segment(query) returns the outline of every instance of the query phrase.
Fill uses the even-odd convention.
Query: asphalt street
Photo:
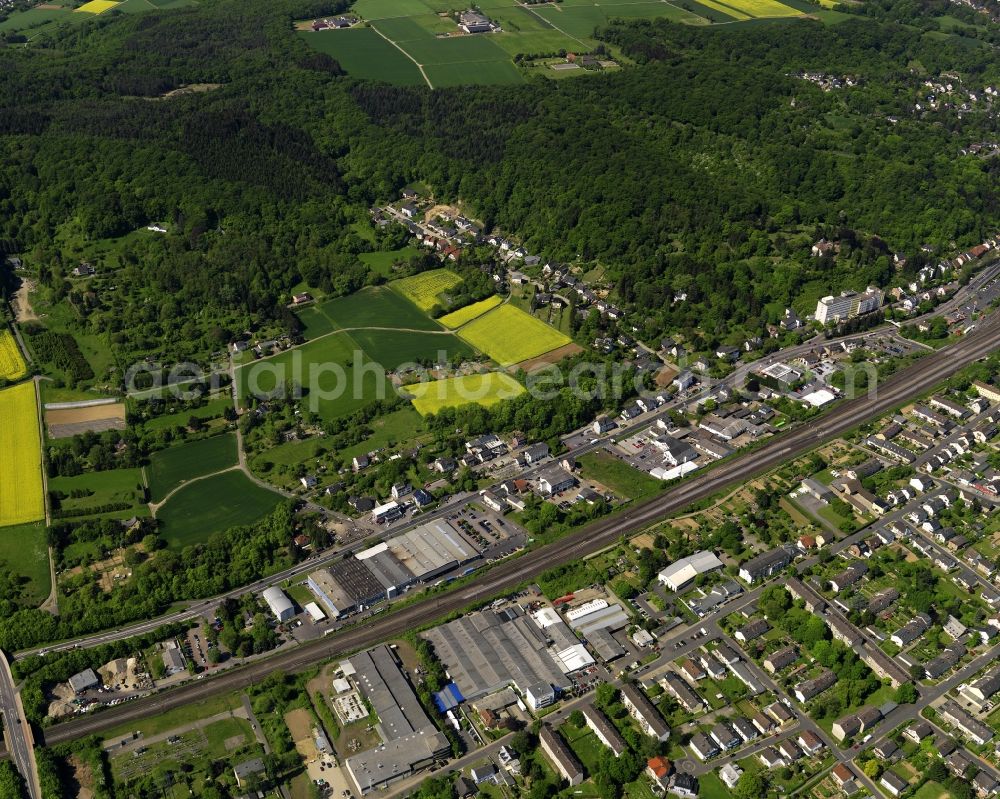
[[[6,657],[0,652],[0,711],[3,715],[4,737],[7,750],[10,754],[18,771],[26,781],[31,799],[41,799],[41,795],[34,758],[33,739],[30,727],[24,716],[22,705]]]

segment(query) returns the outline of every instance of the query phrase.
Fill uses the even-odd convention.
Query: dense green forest
[[[284,305],[300,279],[342,294],[378,279],[356,257],[373,246],[354,227],[372,202],[392,199],[406,182],[422,180],[442,199],[463,199],[487,222],[522,237],[529,248],[551,258],[602,263],[643,335],[699,330],[709,343],[775,321],[786,305],[827,291],[894,279],[891,252],[915,255],[925,242],[943,249],[982,241],[998,220],[996,161],[957,156],[960,147],[991,136],[993,112],[919,114],[912,110],[922,79],[952,70],[977,91],[996,78],[990,26],[968,27],[952,37],[933,30],[948,4],[874,2],[836,26],[806,19],[703,30],[662,21],[615,24],[600,35],[638,66],[594,78],[510,87],[471,87],[437,91],[363,83],[344,76],[335,60],[309,50],[292,32],[291,19],[337,11],[343,3],[210,0],[196,7],[148,15],[103,17],[33,47],[0,47],[0,249],[38,269],[45,304],[70,309],[66,327],[104,342],[121,368],[141,358],[203,359],[249,325],[295,326]],[[97,280],[75,281],[73,252],[110,240]],[[829,93],[792,75],[805,69],[860,78],[858,87]],[[848,241],[838,258],[810,259],[807,245],[823,234]],[[189,84],[211,84],[214,90],[162,98],[163,93]],[[167,234],[138,235],[149,223],[165,226]],[[687,292],[687,302],[670,303],[676,292]]]

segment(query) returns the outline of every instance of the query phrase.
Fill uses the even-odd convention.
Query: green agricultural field
[[[58,501],[58,510],[53,506],[53,515],[57,518],[62,514],[75,517],[88,510],[119,504],[127,507],[101,514],[122,517],[126,515],[148,515],[148,508],[144,502],[143,480],[141,470],[136,469],[118,469],[96,472],[88,472],[77,476],[49,478],[48,485],[49,494],[62,494],[63,498]]]
[[[160,533],[170,548],[179,551],[187,546],[207,541],[212,535],[237,526],[253,523],[271,512],[283,500],[280,495],[261,487],[249,479],[242,471],[234,470],[202,479],[180,489],[157,511],[157,518],[161,525]]]
[[[704,20],[693,13],[667,3],[650,1],[633,3],[607,3],[582,5],[550,6],[531,10],[556,28],[577,39],[589,48],[595,46],[593,35],[596,29],[607,25],[612,18],[636,19],[665,18],[689,24],[704,24]]]
[[[408,299],[424,312],[430,312],[437,306],[441,304],[447,291],[461,284],[461,278],[455,273],[450,270],[442,268],[427,271],[408,277],[393,281],[390,285],[403,296]]]
[[[6,32],[19,33],[29,37],[36,35],[40,32],[54,29],[61,22],[78,22],[80,18],[74,18],[71,9],[65,8],[58,8],[42,9],[37,7],[13,13],[5,20],[0,23],[0,32]]]
[[[364,406],[373,400],[388,397],[392,390],[383,371],[366,367],[371,362],[354,339],[347,333],[336,333],[310,342],[300,347],[283,352],[271,358],[251,362],[239,368],[237,374],[239,395],[243,404],[251,394],[265,398],[290,381],[303,388],[303,405],[328,420],[350,413]]]
[[[459,332],[460,336],[477,349],[483,352],[502,366],[507,366],[536,357],[570,343],[570,338],[514,306],[506,304],[491,311],[463,327]]]
[[[456,355],[465,358],[474,356],[475,352],[467,343],[457,336],[449,333],[418,333],[407,331],[357,331],[351,334],[353,338],[373,362],[380,364],[386,371],[393,371],[403,364],[427,361],[439,362],[448,361]]]
[[[299,33],[311,47],[336,59],[347,72],[353,76],[400,85],[425,85],[426,81],[417,66],[402,52],[371,28],[355,28],[353,29],[315,32],[305,31]]]
[[[449,329],[456,329],[500,305],[504,301],[501,297],[494,295],[481,301],[473,303],[442,317],[438,321]]]
[[[152,454],[148,471],[151,498],[153,502],[161,502],[172,491],[192,479],[217,472],[238,464],[235,432],[221,435],[181,444]]]
[[[423,79],[434,88],[473,84],[511,84],[525,82],[527,72],[514,64],[514,55],[527,54],[592,51],[597,45],[593,32],[616,18],[665,18],[686,24],[699,25],[750,17],[735,11],[728,14],[702,7],[693,12],[665,0],[612,0],[598,4],[588,0],[573,0],[532,8],[491,0],[480,9],[501,27],[497,32],[463,36],[451,14],[457,8],[445,0],[360,0],[352,7],[371,27],[320,33],[302,32],[310,45],[337,58],[348,72],[360,77],[414,86]],[[774,9],[788,9],[775,0],[740,0],[740,2],[764,4],[772,16],[781,15]],[[589,73],[585,70],[560,73],[545,69],[546,76],[559,78]],[[364,46],[356,47],[363,34]],[[717,0],[708,0],[713,9]]]
[[[511,61],[497,60],[490,60],[471,63],[457,63],[428,65],[423,68],[432,85],[436,88],[474,84],[479,85],[492,85],[524,83],[525,77]]]
[[[605,451],[584,454],[579,460],[582,476],[600,483],[622,497],[634,500],[640,499],[657,491],[662,484],[659,480],[633,467]]]
[[[48,596],[51,588],[50,573],[45,524],[41,521],[32,523],[0,528],[0,565],[28,581],[21,586],[23,600],[28,604],[39,606]]]
[[[374,327],[408,329],[424,331],[440,331],[441,327],[407,299],[387,286],[365,288],[349,296],[334,298],[306,309],[325,317],[329,323],[329,332],[333,330]],[[314,315],[312,324],[319,324]]]
[[[445,407],[453,407],[470,403],[485,406],[489,406],[506,399],[512,399],[525,391],[524,387],[507,373],[492,372],[458,377],[406,386],[402,389],[413,397],[413,405],[422,416],[436,413]]]

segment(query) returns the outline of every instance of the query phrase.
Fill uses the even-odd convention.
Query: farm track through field
[[[239,470],[247,472],[248,476],[252,477],[246,469],[238,463],[238,464],[207,474],[192,478],[183,482],[168,492],[160,502],[152,502],[148,503],[152,515],[155,518],[157,512],[170,498],[183,489],[195,483],[230,471]],[[277,490],[272,486],[266,486],[272,490]]]
[[[407,51],[394,41],[386,36],[377,28],[374,23],[369,26],[381,37],[401,52],[416,65],[421,75],[427,84],[429,88],[434,89],[433,85],[429,78],[425,73],[423,65],[416,61]]]
[[[536,19],[540,20],[543,24],[547,24],[560,33],[577,42],[584,47],[588,47],[588,45],[582,40],[570,34],[550,21],[545,19],[539,15],[528,5],[522,5],[521,7],[533,15]],[[556,9],[562,13],[562,9],[557,4]]]

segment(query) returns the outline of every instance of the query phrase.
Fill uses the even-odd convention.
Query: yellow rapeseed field
[[[27,382],[0,391],[0,526],[14,525],[35,521],[44,517],[44,503],[41,470],[41,452],[34,382]]]
[[[441,317],[438,321],[446,327],[450,329],[456,329],[491,310],[503,302],[502,298],[495,295],[481,301],[466,306]]]
[[[449,289],[453,288],[461,283],[461,277],[450,270],[442,268],[427,271],[408,277],[393,281],[390,285],[425,312],[431,311],[435,306],[440,304],[440,295]]]
[[[117,0],[91,0],[75,10],[77,12],[96,14],[100,14],[113,8],[118,4]]]
[[[507,303],[481,316],[463,327],[458,333],[460,337],[501,365],[507,366],[536,357],[570,343],[571,339],[554,328],[514,306]]]
[[[768,17],[783,17],[800,16],[804,13],[774,0],[721,0],[722,5],[730,7],[755,18]]]
[[[489,373],[468,375],[406,386],[402,389],[412,396],[415,409],[423,416],[436,413],[445,407],[455,407],[467,404],[475,404],[487,407],[503,400],[513,398],[525,392],[525,388],[507,373]]]
[[[22,378],[26,373],[26,365],[12,333],[9,329],[3,328],[0,332],[0,379],[12,381]]]

